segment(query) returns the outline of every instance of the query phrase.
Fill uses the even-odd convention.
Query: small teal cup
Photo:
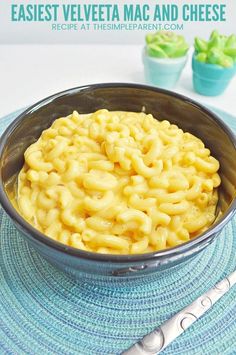
[[[209,96],[216,96],[222,94],[225,90],[236,72],[236,64],[231,68],[225,68],[215,64],[204,63],[197,61],[195,54],[193,54],[192,60],[193,78],[193,82],[194,90],[198,93],[202,95]]]
[[[156,58],[148,56],[145,48],[143,51],[143,59],[145,79],[148,84],[162,88],[169,89],[173,88],[176,84],[187,61],[187,55],[179,58]]]

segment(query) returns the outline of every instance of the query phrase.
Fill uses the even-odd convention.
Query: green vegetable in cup
[[[236,35],[233,34],[228,37],[220,34],[215,29],[211,34],[209,41],[206,41],[197,37],[195,39],[195,43],[194,43],[196,55],[196,59],[200,62],[204,63],[215,64],[227,68],[233,67],[236,62]]]
[[[207,54],[203,52],[199,53],[198,53],[196,57],[196,59],[200,62],[205,63],[207,59]]]
[[[189,48],[189,46],[185,40],[183,36],[175,34],[174,32],[163,31],[159,31],[153,34],[148,34],[146,37],[146,46],[147,54],[152,57],[161,58],[177,58],[182,57],[186,55]]]
[[[208,49],[208,42],[204,40],[197,37],[195,39],[195,49],[200,53],[204,52],[206,53]]]

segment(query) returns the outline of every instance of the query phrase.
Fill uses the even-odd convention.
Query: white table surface
[[[127,82],[144,83],[143,70],[141,55],[142,47],[136,45],[132,46],[110,45],[16,45],[0,45],[0,117],[18,109],[32,104],[43,98],[60,91],[73,87],[86,84],[105,82]],[[203,103],[209,104],[236,116],[236,76],[232,81],[224,94],[218,97],[206,97],[195,94],[192,87],[191,68],[190,59],[175,90],[175,91],[183,94]]]

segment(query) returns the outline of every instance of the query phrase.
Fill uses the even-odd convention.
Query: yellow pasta
[[[158,121],[150,114],[118,111],[113,112],[103,109],[90,114],[80,114],[75,111],[69,116],[57,119],[52,126],[43,132],[38,140],[25,151],[25,163],[18,177],[18,207],[23,217],[36,228],[49,237],[72,247],[87,251],[106,254],[135,254],[146,253],[173,247],[185,242],[206,230],[214,221],[218,199],[217,188],[221,182],[218,172],[220,163],[214,158],[201,140],[167,121]]]

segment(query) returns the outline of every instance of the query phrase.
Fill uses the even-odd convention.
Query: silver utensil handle
[[[223,295],[229,291],[232,286],[236,284],[236,270],[234,272],[217,284],[211,289],[197,299],[192,303],[165,322],[161,326],[142,338],[141,340],[122,353],[122,355],[154,355],[158,354],[172,342],[176,338],[180,335],[214,305]]]

